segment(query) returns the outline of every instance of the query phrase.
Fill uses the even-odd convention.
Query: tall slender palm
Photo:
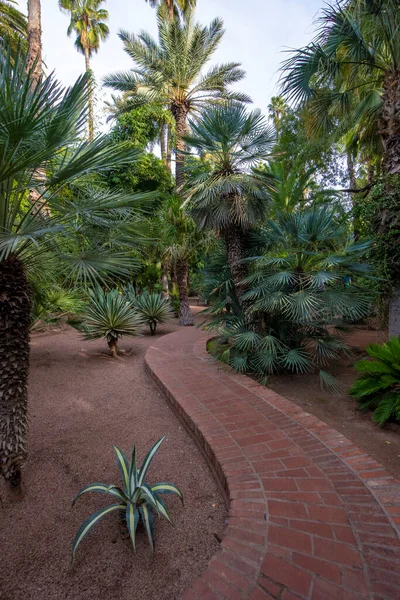
[[[185,14],[186,11],[196,6],[196,0],[145,0],[154,8],[161,8],[166,10],[169,19],[173,20],[177,16],[181,13]]]
[[[114,243],[110,242],[110,235],[124,223],[132,205],[138,198],[116,193],[105,193],[94,190],[80,194],[72,193],[63,198],[58,197],[62,188],[89,173],[102,169],[131,163],[136,156],[127,145],[111,146],[108,136],[101,136],[91,143],[81,143],[81,136],[87,117],[88,79],[86,75],[66,91],[51,77],[42,77],[35,83],[35,68],[27,69],[28,56],[0,47],[0,330],[0,474],[18,487],[21,480],[21,467],[26,457],[27,431],[27,378],[29,366],[29,337],[31,292],[28,281],[29,271],[52,260],[64,268],[64,274],[71,281],[104,279],[109,275],[129,272],[131,261],[124,252],[113,252]],[[37,189],[37,202],[26,201],[31,188]],[[43,206],[51,208],[46,215],[42,210]]]
[[[91,72],[90,59],[93,53],[97,53],[99,49],[101,41],[105,41],[109,34],[109,28],[105,22],[109,17],[108,11],[101,7],[105,0],[59,0],[59,5],[62,10],[67,11],[70,15],[70,23],[67,31],[70,36],[74,31],[77,36],[75,41],[75,45],[78,51],[84,54],[85,60],[86,72]],[[89,99],[89,140],[92,141],[94,136],[94,124],[93,93],[92,88]]]
[[[228,261],[239,302],[243,292],[243,279],[246,274],[246,267],[242,260],[245,256],[245,242],[247,233],[260,219],[264,218],[270,205],[270,190],[273,185],[273,180],[268,173],[257,168],[261,162],[270,158],[273,145],[275,140],[273,128],[269,126],[259,110],[248,111],[244,105],[236,103],[229,103],[224,105],[211,107],[203,112],[200,119],[190,121],[190,134],[184,137],[185,143],[198,151],[207,155],[213,165],[211,173],[200,174],[189,181],[186,203],[192,216],[200,228],[212,229],[222,236],[226,245]]]
[[[170,108],[176,123],[176,184],[178,188],[184,183],[184,156],[185,144],[182,138],[186,131],[188,115],[222,98],[231,96],[241,100],[249,100],[243,94],[228,92],[229,85],[243,79],[244,73],[237,62],[213,66],[203,75],[202,71],[216,50],[224,34],[222,19],[216,19],[206,28],[195,22],[194,10],[188,10],[183,21],[176,18],[172,21],[166,20],[158,13],[158,42],[145,32],[141,32],[138,36],[121,31],[119,35],[124,44],[125,52],[134,60],[134,67],[128,72],[117,73],[107,76],[104,80],[105,85],[119,91],[125,92],[136,102],[143,103],[156,101]]]
[[[272,120],[276,130],[278,136],[280,132],[280,127],[282,119],[286,116],[289,108],[285,100],[282,96],[273,96],[268,106],[268,110],[269,116]]]
[[[15,49],[19,41],[27,39],[27,17],[19,11],[15,6],[13,1],[0,0],[0,41],[4,42],[6,39],[11,46]]]
[[[33,66],[32,81],[32,85],[35,85],[38,81],[42,73],[42,40],[41,17],[41,4],[40,0],[28,0],[28,45],[29,47],[27,63],[27,69],[31,69]]]

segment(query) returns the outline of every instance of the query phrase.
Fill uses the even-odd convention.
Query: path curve
[[[400,483],[379,464],[340,433],[288,400],[244,376],[219,367],[206,352],[207,335],[195,328],[186,328],[162,338],[147,350],[145,361],[147,371],[167,397],[201,448],[225,493],[229,507],[228,526],[219,550],[212,558],[206,570],[184,594],[184,600],[271,600],[399,600],[400,593]]]

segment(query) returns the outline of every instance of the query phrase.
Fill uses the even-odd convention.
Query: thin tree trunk
[[[89,76],[88,91],[89,114],[88,129],[88,133],[89,141],[92,142],[94,138],[94,119],[93,96],[93,78],[91,70],[90,61],[90,54],[89,49],[86,45],[84,49],[85,57],[85,64],[86,72]]]
[[[159,138],[160,136],[160,141],[161,157],[164,165],[167,165],[167,148],[166,131],[166,127],[168,126],[162,125],[161,125],[160,129],[160,133]]]
[[[166,161],[167,167],[170,172],[172,172],[172,133],[171,128],[168,124],[167,126],[166,135],[166,142],[167,148]]]
[[[355,172],[354,160],[351,151],[347,151],[347,168],[349,181],[349,185],[350,189],[357,189],[357,184]],[[353,218],[353,227],[354,239],[357,240],[359,236],[359,231],[357,219],[355,214],[356,200],[356,196],[353,192],[349,194],[352,208]]]
[[[225,241],[227,252],[228,263],[235,288],[238,301],[240,305],[244,305],[242,298],[244,290],[243,281],[247,274],[247,266],[241,262],[245,255],[245,246],[244,231],[238,224],[232,224],[223,230],[223,236]]]
[[[179,321],[180,325],[186,326],[190,326],[194,325],[193,317],[188,300],[188,268],[187,261],[178,260],[176,266],[176,273],[179,296],[180,305],[179,316]]]
[[[28,0],[28,45],[27,68],[29,71],[33,66],[33,85],[37,84],[42,74],[42,40],[41,17],[41,4],[40,0]]]
[[[168,271],[166,265],[163,263],[161,266],[162,274],[161,278],[162,286],[162,293],[165,298],[169,298],[170,297],[169,292]]]
[[[185,144],[182,138],[186,134],[187,118],[187,110],[185,106],[179,104],[175,104],[171,107],[171,111],[174,117],[176,125],[176,189],[178,190],[184,185],[184,158]]]
[[[23,265],[14,255],[0,262],[0,420],[0,472],[11,484],[12,489],[19,494],[22,494],[21,468],[26,458],[27,452],[27,380],[29,368],[29,334],[31,303],[30,291]]]

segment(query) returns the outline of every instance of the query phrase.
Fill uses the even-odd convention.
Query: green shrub
[[[368,355],[375,360],[363,360],[356,363],[354,368],[363,374],[353,385],[349,393],[359,401],[361,410],[374,410],[372,420],[382,426],[389,420],[400,420],[400,337],[394,338],[381,345],[372,343],[366,350]]]
[[[82,332],[85,340],[93,340],[101,338],[105,338],[110,349],[112,356],[117,356],[118,352],[118,342],[121,337],[126,336],[136,336],[140,334],[140,330],[143,325],[141,317],[136,313],[132,304],[126,297],[122,295],[116,290],[105,292],[100,288],[95,289],[97,290],[89,292],[90,299],[90,303],[83,318],[77,323],[72,324]]]
[[[165,323],[171,320],[174,315],[174,312],[170,300],[164,297],[160,294],[154,294],[144,293],[138,296],[130,298],[137,312],[143,323],[149,325],[150,329],[151,335],[155,335],[157,326],[159,324]]]
[[[58,324],[64,319],[72,315],[78,314],[84,309],[85,304],[82,298],[76,290],[69,290],[51,282],[46,285],[31,285],[32,293],[31,326],[31,330],[37,329],[42,325]]]
[[[88,492],[97,492],[110,495],[119,502],[101,508],[90,516],[80,527],[74,539],[72,547],[72,558],[74,558],[78,546],[85,537],[102,518],[113,512],[118,512],[124,516],[134,551],[137,526],[141,520],[145,528],[153,553],[155,548],[154,527],[154,513],[164,517],[170,522],[170,518],[160,494],[174,494],[180,497],[183,505],[183,496],[180,490],[173,484],[164,482],[152,485],[146,484],[146,475],[151,463],[161,444],[165,438],[163,437],[155,443],[146,456],[139,470],[136,464],[136,447],[133,447],[131,464],[125,455],[119,448],[114,446],[116,456],[123,482],[123,489],[112,484],[94,483],[86,486],[79,491],[73,502],[73,505],[79,497]]]

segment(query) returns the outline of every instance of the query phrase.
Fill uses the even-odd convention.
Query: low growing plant
[[[363,360],[355,363],[355,369],[363,375],[355,382],[350,390],[350,394],[359,401],[361,410],[374,410],[372,420],[382,426],[389,420],[400,420],[400,336],[391,339],[382,345],[372,343],[366,350],[368,354],[373,360]]]
[[[115,290],[104,292],[100,287],[96,291],[89,291],[90,303],[82,320],[77,323],[72,324],[82,332],[85,339],[90,340],[105,338],[111,353],[115,357],[118,353],[118,342],[121,337],[126,336],[136,336],[140,334],[140,330],[143,324],[141,317],[136,313],[132,302]]]
[[[117,499],[117,503],[103,507],[91,515],[80,527],[74,539],[72,547],[72,559],[74,559],[76,551],[79,545],[86,536],[102,518],[113,512],[121,512],[126,522],[133,548],[136,549],[136,531],[140,520],[144,525],[153,554],[155,549],[154,526],[154,512],[171,522],[168,512],[160,494],[174,494],[180,497],[183,505],[183,496],[178,487],[173,484],[164,482],[151,485],[146,482],[146,476],[151,463],[165,437],[165,435],[155,443],[147,454],[140,468],[137,468],[136,446],[133,447],[131,463],[127,460],[126,454],[117,447],[113,446],[123,481],[123,489],[114,485],[99,483],[89,484],[79,491],[73,502],[73,506],[79,497],[88,492],[97,492],[109,495]]]
[[[151,336],[156,334],[157,325],[168,322],[175,315],[169,299],[164,297],[160,294],[154,293],[144,293],[131,299],[137,313],[145,324],[149,325]]]

